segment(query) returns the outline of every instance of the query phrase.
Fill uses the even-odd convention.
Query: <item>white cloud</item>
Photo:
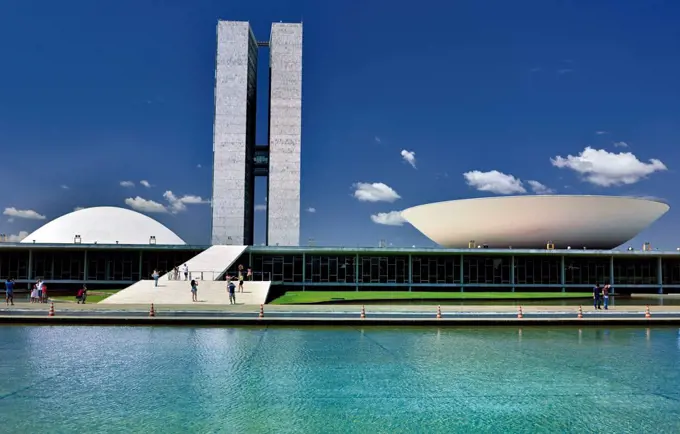
[[[413,168],[416,168],[416,163],[415,152],[406,150],[405,149],[401,151],[400,155],[402,156],[403,160],[410,164]]]
[[[254,209],[256,210],[254,211],[266,211],[267,207],[267,205],[265,204],[257,204]]]
[[[202,165],[201,164],[197,164],[197,166],[196,167],[200,169],[201,167],[202,169]]]
[[[482,172],[478,170],[474,170],[463,174],[467,184],[472,187],[478,190],[500,194],[504,194],[527,193],[523,185],[521,180],[514,177],[515,176],[505,174],[496,170],[486,172]]]
[[[178,198],[173,192],[168,190],[162,195],[169,203],[169,208],[172,213],[177,213],[186,210],[186,205],[201,204],[209,203],[209,201],[204,199],[199,196],[193,195],[185,195]]]
[[[353,196],[358,200],[364,202],[393,202],[401,198],[397,192],[390,187],[383,183],[366,183],[360,182],[353,185],[355,189]]]
[[[76,206],[78,207],[74,207],[73,211],[78,211],[86,208],[84,207]]]
[[[151,185],[147,180],[142,180],[138,183],[141,183],[139,184],[145,187],[150,189]]]
[[[603,150],[597,150],[587,146],[578,156],[569,155],[565,158],[558,156],[550,159],[554,167],[570,169],[585,177],[586,181],[603,187],[633,184],[655,172],[668,170],[665,164],[657,159],[650,159],[648,164],[639,160],[630,152],[613,153]]]
[[[148,213],[165,213],[169,211],[164,205],[159,203],[152,200],[148,200],[138,196],[134,198],[129,198],[125,199],[125,204],[136,211]]]
[[[7,242],[14,242],[14,243],[22,241],[24,239],[28,236],[28,232],[26,231],[21,231],[17,234],[12,234],[8,235],[7,240]]]
[[[527,182],[534,193],[539,195],[546,194],[553,194],[554,190],[537,181],[533,180],[532,180],[527,181]]]
[[[602,130],[600,131],[596,131],[595,134],[598,135],[604,135],[609,133],[606,131],[602,131]]]
[[[313,207],[310,207],[305,210],[309,213],[315,213],[316,211],[317,210]]]
[[[400,211],[392,211],[385,213],[380,213],[371,215],[371,220],[375,223],[383,225],[396,226],[402,226],[406,220],[402,216]]]
[[[67,190],[70,188],[66,185],[61,185],[60,187],[65,190]]]
[[[16,218],[38,220],[44,220],[46,217],[33,210],[19,210],[14,207],[9,207],[4,210],[3,214],[12,218]]]
[[[628,148],[628,144],[625,142],[621,141],[620,142],[616,142],[614,143],[614,147]]]
[[[381,142],[381,141],[380,137],[376,136],[375,135],[374,139],[376,143],[380,144]]]
[[[131,181],[122,181],[118,184],[123,187],[130,188],[135,186],[135,183]]]

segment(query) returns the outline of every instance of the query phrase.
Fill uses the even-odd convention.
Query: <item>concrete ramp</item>
[[[223,281],[198,281],[198,302],[192,302],[189,282],[169,280],[159,280],[159,287],[154,287],[154,280],[143,280],[111,296],[100,302],[102,304],[155,304],[162,305],[185,304],[194,304],[229,305],[227,283]],[[236,292],[236,302],[240,305],[255,305],[264,304],[272,282],[256,282],[246,281],[244,285],[244,293]]]
[[[235,262],[243,253],[247,246],[214,245],[190,259],[186,263],[193,279],[200,280],[215,280]],[[166,273],[160,277],[161,282],[169,280],[171,273]],[[184,264],[176,264],[180,270],[180,278],[184,279],[182,268]]]
[[[190,280],[195,279],[198,283],[198,303],[215,304],[229,304],[226,281],[222,280],[216,281],[217,278],[234,264],[246,249],[246,246],[238,246],[216,245],[209,248],[186,262],[190,275],[189,280],[184,280],[182,268],[183,264],[177,264],[180,268],[180,280],[170,280],[171,273],[167,273],[159,278],[159,285],[155,288],[153,280],[142,280],[107,298],[100,303],[105,304],[193,304],[190,289]],[[236,293],[237,304],[264,304],[272,282],[261,282],[245,281],[244,286],[244,293]]]

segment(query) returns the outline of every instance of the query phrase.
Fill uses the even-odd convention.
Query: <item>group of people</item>
[[[609,284],[605,284],[602,288],[598,283],[593,289],[593,298],[594,308],[601,310],[603,304],[605,310],[608,310],[609,302],[609,295],[611,290],[611,286]]]
[[[180,280],[180,268],[177,266],[175,266],[172,272],[169,276],[170,281],[171,280]],[[189,276],[189,270],[187,264],[185,263],[182,267],[182,272],[184,276],[184,280],[188,280]]]
[[[236,291],[235,279],[238,281],[238,292],[244,293],[244,281],[246,277],[250,281],[252,278],[252,271],[249,267],[244,277],[244,269],[243,265],[239,265],[238,270],[238,275],[234,277],[225,274],[225,279],[227,282],[227,291],[230,304],[236,304],[236,299],[235,295]],[[192,296],[192,302],[196,302],[198,301],[197,297],[198,283],[196,279],[191,279],[190,284],[190,288]],[[188,269],[185,267],[185,277],[188,273]]]
[[[181,280],[180,275],[180,269],[177,265],[168,275],[169,280]],[[160,277],[160,273],[158,270],[154,269],[151,277],[153,278],[155,287],[158,287],[158,282]],[[186,263],[182,267],[181,273],[182,272],[184,276],[184,281],[189,280],[189,269]]]
[[[48,299],[47,294],[47,288],[43,280],[37,280],[33,286],[30,293],[30,303],[46,303]]]

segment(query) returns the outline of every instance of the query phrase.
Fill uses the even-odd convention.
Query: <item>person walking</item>
[[[6,296],[5,294],[6,303],[9,307],[9,305],[14,305],[13,300],[14,280],[12,278],[8,278],[5,283],[5,288]]]
[[[183,267],[183,271],[185,279],[186,280],[188,280],[189,270],[187,264],[185,263]]]
[[[192,296],[192,302],[197,302],[197,284],[196,280],[192,279],[190,283]]]
[[[235,290],[236,288],[234,282],[230,280],[228,284],[228,288],[229,300],[230,304],[236,304],[235,294]]]
[[[600,304],[601,304],[600,297],[601,291],[600,284],[596,284],[596,285],[593,289],[593,301],[594,307],[597,311],[597,309],[601,309]]]
[[[152,274],[152,278],[154,279],[154,287],[158,287],[159,274],[157,270],[154,270]]]

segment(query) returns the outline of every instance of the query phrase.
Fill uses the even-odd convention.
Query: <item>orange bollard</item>
[[[523,311],[521,306],[519,306],[517,318],[520,319],[524,318],[523,317]]]
[[[149,313],[149,317],[155,317],[155,310],[154,305],[152,302]]]
[[[578,319],[582,319],[583,318],[583,314],[582,307],[580,304],[579,307],[577,317]]]
[[[48,316],[51,317],[55,316],[55,314],[54,303],[52,302],[50,306],[49,313],[48,311]]]
[[[365,308],[366,307],[362,305],[361,314],[360,312],[360,317],[361,319],[365,319],[366,317]]]
[[[258,317],[260,318],[264,318],[264,313],[263,304],[261,304],[260,307],[260,309]]]
[[[651,318],[651,314],[650,310],[649,305],[646,305],[645,316],[645,318]]]
[[[437,313],[436,317],[437,319],[441,319],[442,317],[441,308],[439,305],[437,309]]]

